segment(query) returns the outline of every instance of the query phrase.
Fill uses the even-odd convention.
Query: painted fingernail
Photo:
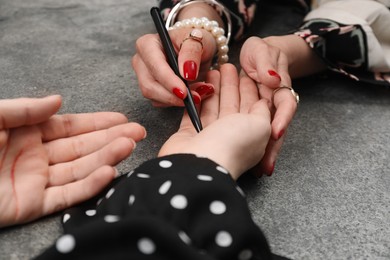
[[[197,69],[197,64],[193,61],[189,60],[191,61],[186,61],[183,66],[184,78],[191,81],[196,79]]]
[[[269,75],[272,76],[277,77],[280,81],[281,79],[281,77],[276,71],[272,70],[268,70]]]
[[[195,104],[200,104],[201,102],[201,100],[199,96],[195,95],[191,96],[193,97],[193,100]]]
[[[279,133],[278,135],[278,139],[279,139],[284,135],[285,131],[283,128]]]
[[[203,99],[214,94],[214,90],[213,86],[205,84],[203,85],[202,85],[196,88],[195,90],[202,98]]]
[[[275,161],[269,169],[267,173],[266,172],[267,176],[271,176],[273,174],[275,166]]]
[[[177,88],[173,88],[173,93],[179,98],[183,100],[184,98],[184,93],[181,89]]]

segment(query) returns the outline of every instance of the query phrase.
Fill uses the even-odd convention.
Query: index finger
[[[44,121],[50,118],[54,114],[58,111],[61,105],[61,97],[58,95],[55,95],[42,98],[26,98],[10,99],[0,100],[0,130],[10,128],[20,127],[20,126],[36,124]]]
[[[169,65],[166,58],[161,41],[158,34],[149,34],[143,36],[137,40],[136,45],[137,52],[142,60],[145,64],[150,72],[151,75],[154,75],[156,81],[160,83],[164,87],[171,93],[174,93],[174,88],[176,91],[180,90],[183,96],[182,98],[186,97],[187,93],[187,89],[184,83],[175,73]]]
[[[39,125],[42,135],[42,140],[46,141],[50,141],[55,139],[69,137],[77,135],[100,130],[109,128],[118,125],[123,124],[128,122],[127,118],[123,114],[115,112],[97,112],[93,113],[69,114],[60,115],[56,115],[52,116],[49,120]]]

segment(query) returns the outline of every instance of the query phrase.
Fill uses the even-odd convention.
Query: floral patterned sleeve
[[[309,45],[325,62],[331,70],[338,72],[358,81],[362,81],[381,85],[390,86],[390,35],[389,31],[390,25],[390,12],[389,8],[390,4],[386,5],[386,0],[377,1],[357,0],[334,1],[330,0],[322,0],[318,7],[314,9],[305,17],[304,22],[299,30],[295,34],[303,38]]]
[[[223,0],[218,2],[222,3],[228,10],[229,10],[232,18],[232,38],[236,40],[240,38],[244,34],[246,30],[250,25],[254,18],[259,0]],[[180,0],[160,0],[159,5],[165,20],[173,6],[180,2]]]

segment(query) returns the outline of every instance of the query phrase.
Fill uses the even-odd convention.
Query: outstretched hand
[[[135,123],[128,123],[124,115],[117,113],[105,112],[85,114],[54,115],[59,109],[61,105],[61,96],[51,96],[40,99],[30,99],[26,98],[9,100],[0,100],[0,227],[27,222],[63,209],[90,198],[103,189],[117,174],[113,166],[130,155],[135,147],[135,143],[143,139],[147,133],[143,127]]]
[[[200,109],[200,115],[204,128],[200,133],[196,133],[187,114],[184,115],[178,132],[171,136],[161,149],[158,156],[180,153],[189,153],[208,158],[214,161],[227,169],[235,180],[243,173],[255,165],[260,161],[264,154],[266,146],[270,137],[271,128],[270,123],[270,113],[267,102],[264,98],[260,100],[255,83],[247,77],[243,77],[239,78],[235,67],[230,64],[226,64],[221,67],[220,72],[216,71],[210,71],[207,76],[207,82],[211,83],[215,86],[216,92],[214,95],[203,102]]]

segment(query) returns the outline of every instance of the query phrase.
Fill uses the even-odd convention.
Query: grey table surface
[[[301,102],[277,162],[273,176],[257,179],[246,175],[240,182],[246,194],[253,217],[266,235],[273,252],[295,259],[390,259],[390,91],[386,88],[360,83],[334,76],[327,75],[294,81],[294,86],[301,96]],[[153,158],[164,141],[177,128],[182,110],[176,108],[156,109],[140,94],[135,73],[131,67],[131,56],[135,53],[134,44],[139,35],[155,32],[148,11],[158,1],[112,0],[71,0],[67,1],[53,0],[0,0],[0,98],[39,97],[51,94],[62,94],[63,106],[60,113],[72,113],[102,111],[116,111],[124,113],[130,120],[143,124],[148,132],[148,137],[138,145],[133,155],[118,166],[121,172],[130,170],[145,160]],[[52,244],[61,233],[60,213],[25,225],[0,230],[0,259],[31,259]],[[263,4],[257,20],[258,25],[252,33],[262,36],[284,33],[298,25],[302,16],[292,8],[283,5]],[[237,61],[238,47],[233,47],[232,62]]]

